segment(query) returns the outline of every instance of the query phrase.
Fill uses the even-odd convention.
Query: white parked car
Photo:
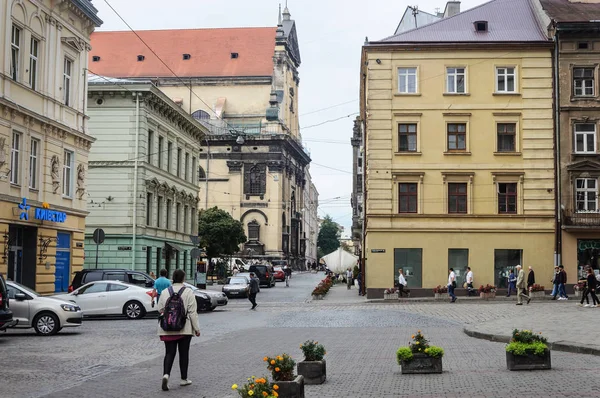
[[[13,319],[18,321],[14,328],[34,328],[35,332],[39,335],[47,336],[54,335],[64,327],[73,327],[80,326],[82,322],[83,314],[79,306],[71,302],[51,297],[43,297],[33,290],[12,281],[6,281],[7,286],[8,296],[10,300],[10,308],[13,313]]]
[[[224,293],[215,291],[198,289],[197,287],[188,283],[184,283],[184,287],[185,286],[193,290],[195,294],[198,293],[202,293],[206,295],[210,298],[211,303],[211,307],[206,310],[211,311],[218,306],[224,306],[228,304],[228,297]]]
[[[119,281],[111,281],[103,280],[89,283],[82,286],[71,293],[53,296],[54,297],[73,302],[80,306],[85,316],[106,315],[118,315],[122,314],[126,316],[130,319],[137,319],[142,318],[149,312],[156,311],[156,305],[153,289],[130,284]]]

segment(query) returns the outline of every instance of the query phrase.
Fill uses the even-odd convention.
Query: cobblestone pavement
[[[504,344],[471,338],[463,333],[463,325],[514,319],[555,312],[558,304],[565,313],[584,313],[569,303],[542,303],[519,307],[509,304],[473,303],[451,305],[447,303],[368,303],[353,290],[349,292],[342,286],[335,287],[322,302],[310,302],[310,290],[323,275],[300,274],[292,277],[292,286],[286,289],[281,283],[274,289],[261,289],[258,311],[248,311],[248,300],[231,300],[227,306],[214,312],[200,315],[202,337],[194,340],[191,350],[190,378],[195,382],[191,387],[178,387],[178,366],[174,367],[172,393],[163,393],[160,388],[163,347],[156,336],[156,321],[151,319],[138,321],[116,320],[87,320],[81,328],[43,339],[27,331],[12,331],[0,335],[0,352],[3,356],[1,397],[147,397],[167,395],[182,397],[236,397],[230,388],[233,383],[241,384],[247,377],[268,375],[262,357],[286,352],[300,361],[299,343],[313,338],[326,345],[328,381],[323,385],[306,387],[306,397],[393,397],[404,396],[427,397],[591,397],[600,396],[594,376],[600,371],[600,357],[562,352],[552,352],[553,369],[549,371],[511,373],[506,370]],[[396,348],[407,344],[416,329],[421,329],[434,344],[445,348],[443,375],[402,376],[395,359]],[[563,323],[562,327],[569,330],[583,328],[582,323]]]

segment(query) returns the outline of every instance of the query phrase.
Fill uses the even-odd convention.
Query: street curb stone
[[[600,356],[600,348],[592,346],[561,340],[562,341],[548,342],[550,350],[566,352]],[[474,338],[497,342],[502,342],[506,343],[510,342],[511,336],[483,332],[468,328],[468,326],[463,328],[463,332],[467,335]]]

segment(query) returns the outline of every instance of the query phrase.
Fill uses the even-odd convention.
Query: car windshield
[[[227,282],[227,284],[247,284],[248,282],[246,278],[229,278]]]
[[[189,288],[194,291],[201,290],[199,289],[195,286],[188,283],[184,283],[183,285],[188,288]]]
[[[276,271],[282,271],[282,268],[280,267],[274,267],[274,271],[278,272]]]
[[[11,282],[12,285],[32,296],[37,297],[41,297],[41,295],[27,287],[15,282]]]

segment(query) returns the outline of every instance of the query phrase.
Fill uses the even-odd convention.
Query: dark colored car
[[[154,279],[146,273],[138,271],[134,271],[123,269],[86,269],[76,272],[72,282],[68,289],[69,294],[70,293],[87,283],[102,280],[115,280],[136,285],[150,288],[154,286]]]
[[[259,282],[260,286],[266,286],[269,288],[275,286],[275,273],[273,267],[269,265],[251,265],[249,268],[249,272],[255,274],[259,278]]]
[[[0,331],[4,331],[9,327],[11,327],[17,324],[17,320],[14,320],[12,311],[9,308],[9,299],[7,286],[1,274],[0,277]]]
[[[195,286],[191,284],[186,283],[183,285],[192,290],[196,299],[197,307],[197,312],[206,311],[213,311],[216,307],[216,305],[213,305],[210,297],[206,293],[201,291]]]

